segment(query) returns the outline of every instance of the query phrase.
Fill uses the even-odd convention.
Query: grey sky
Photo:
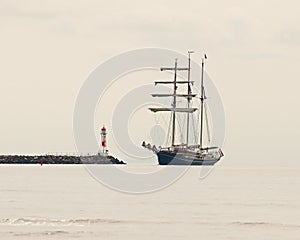
[[[300,120],[299,105],[300,22],[298,1],[206,1],[104,1],[11,1],[1,0],[0,5],[0,62],[1,66],[0,75],[1,87],[0,104],[1,112],[0,153],[22,153],[71,152],[75,150],[72,132],[72,115],[76,97],[81,85],[91,71],[100,63],[112,56],[127,50],[144,47],[157,47],[173,49],[184,53],[190,49],[197,51],[193,60],[199,59],[204,51],[209,55],[208,72],[220,90],[225,105],[227,124],[227,136],[224,148],[228,162],[247,161],[251,160],[277,163],[283,161],[296,162],[299,158],[296,152],[300,136],[299,124]]]

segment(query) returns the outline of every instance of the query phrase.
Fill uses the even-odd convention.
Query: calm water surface
[[[0,233],[1,239],[140,239],[240,239],[246,240],[261,239],[300,239],[300,193],[299,189],[300,181],[300,167],[293,168],[283,167],[232,167],[216,166],[209,176],[204,179],[198,178],[202,167],[193,167],[178,181],[163,190],[148,194],[138,195],[126,194],[114,191],[104,186],[92,178],[82,165],[45,165],[41,167],[37,165],[0,165]],[[140,169],[144,171],[152,171],[160,166],[127,165],[122,167],[127,170]]]

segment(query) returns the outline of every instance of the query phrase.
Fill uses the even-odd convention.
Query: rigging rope
[[[209,127],[208,116],[207,111],[207,107],[208,109],[206,102],[204,105],[205,113],[206,125],[207,131],[208,143],[211,143],[211,139]]]

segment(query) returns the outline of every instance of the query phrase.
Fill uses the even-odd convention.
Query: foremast
[[[174,94],[173,98],[173,102],[172,106],[175,110],[176,106],[176,100],[177,84],[176,85],[177,77],[177,59],[175,59],[174,76],[174,85],[173,94]],[[172,113],[172,146],[176,145],[175,144],[175,129],[176,123],[175,125],[176,121],[175,119],[176,117],[176,113],[174,110]],[[161,70],[163,70],[162,68]]]

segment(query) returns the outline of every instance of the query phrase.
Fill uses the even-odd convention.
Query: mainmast
[[[201,151],[203,147],[203,120],[204,102],[205,98],[204,93],[204,62],[207,57],[205,53],[204,56],[202,59],[201,68],[202,68],[201,73],[201,98],[200,96],[201,102],[201,109],[200,126],[200,142],[199,146]]]
[[[177,59],[175,59],[174,76],[174,85],[173,94],[174,94],[173,98],[173,102],[172,107],[175,108],[176,108],[176,95],[177,87],[176,83],[177,77]],[[173,110],[172,117],[172,146],[174,146],[175,140],[175,131],[176,119],[175,121],[176,116],[176,112],[174,111]]]
[[[194,51],[188,51],[188,93],[186,94],[191,95],[190,77],[191,68],[190,63],[191,63],[191,59],[190,57],[191,53],[194,53]],[[187,147],[189,143],[189,129],[190,115],[191,114],[187,113],[187,129],[186,142]],[[188,110],[190,108],[190,104],[191,98],[189,95],[187,98],[188,102],[187,106]]]

